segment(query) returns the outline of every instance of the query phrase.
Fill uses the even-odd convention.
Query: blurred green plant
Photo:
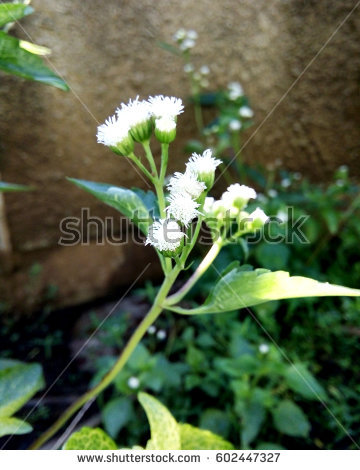
[[[49,68],[44,63],[40,56],[49,54],[51,50],[23,40],[20,40],[8,34],[8,32],[14,23],[30,14],[34,11],[28,1],[23,3],[0,3],[0,69],[10,74],[16,75],[26,79],[32,80],[56,87],[65,91],[69,90],[68,85],[56,74]]]
[[[226,441],[219,436],[209,431],[198,429],[188,424],[178,423],[165,406],[149,394],[143,393],[139,393],[138,398],[145,412],[150,425],[151,437],[147,442],[145,450],[200,450],[204,449],[217,450],[230,450],[234,448],[231,443]],[[84,427],[79,431],[72,434],[64,445],[64,450],[113,450],[118,448],[114,440],[99,428],[95,429]],[[131,449],[145,449],[138,445],[134,445]]]
[[[19,361],[8,359],[0,359],[0,437],[7,435],[24,434],[32,431],[32,426],[26,422],[13,416],[37,391],[44,387],[44,381],[40,364],[26,364]]]

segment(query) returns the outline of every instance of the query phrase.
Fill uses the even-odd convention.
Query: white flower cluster
[[[173,39],[178,44],[181,51],[187,51],[191,49],[195,46],[198,35],[196,31],[194,30],[186,30],[183,28],[181,28],[174,34]]]
[[[151,97],[147,100],[139,100],[139,96],[132,100],[130,99],[127,104],[121,103],[120,107],[116,109],[116,114],[108,118],[103,124],[98,127],[97,138],[97,142],[118,150],[125,155],[131,152],[133,145],[132,139],[136,141],[142,142],[150,138],[153,126],[153,121],[155,121],[155,130],[159,129],[160,133],[171,134],[171,141],[175,137],[176,121],[177,116],[183,112],[184,107],[180,98],[159,95]]]
[[[213,218],[218,219],[220,226],[227,217],[244,219],[248,222],[246,227],[253,229],[261,228],[269,219],[262,209],[257,208],[251,213],[244,212],[244,209],[247,205],[250,199],[255,199],[257,195],[254,189],[247,186],[236,183],[229,186],[226,191],[222,194],[221,199],[216,201],[213,197],[206,197],[203,209],[205,215],[208,219],[208,224],[210,228],[215,227],[219,224],[213,222]]]
[[[182,245],[184,234],[181,230],[179,223],[186,227],[199,215],[199,210],[200,204],[198,200],[202,193],[210,188],[206,183],[209,179],[213,181],[216,168],[221,162],[213,157],[210,148],[201,155],[193,153],[186,165],[186,171],[182,173],[177,172],[171,177],[167,186],[169,190],[167,213],[168,219],[162,219],[155,222],[151,227],[145,243],[150,244],[165,254],[170,256],[176,254]]]

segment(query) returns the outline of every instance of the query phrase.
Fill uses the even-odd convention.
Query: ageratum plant
[[[231,184],[218,201],[209,195],[215,180],[215,172],[221,162],[209,148],[201,154],[193,153],[185,166],[185,171],[172,176],[165,187],[170,144],[175,140],[178,116],[184,111],[181,99],[159,95],[142,101],[138,98],[120,106],[98,129],[97,138],[99,143],[105,145],[117,155],[130,160],[135,164],[154,187],[155,193],[74,179],[69,179],[75,184],[124,214],[138,226],[145,236],[145,244],[154,248],[160,260],[164,275],[164,279],[151,308],[130,338],[113,367],[98,384],[73,403],[45,434],[34,443],[33,448],[38,448],[52,436],[75,412],[105,389],[122,369],[146,332],[165,309],[185,315],[219,314],[260,304],[269,300],[313,296],[360,296],[360,290],[320,282],[304,277],[291,277],[288,272],[280,271],[272,272],[265,269],[255,269],[251,266],[232,263],[221,273],[210,294],[203,304],[190,309],[180,305],[190,290],[209,268],[225,245],[241,240],[244,236],[262,229],[268,218],[260,207],[251,213],[247,209],[249,201],[257,197],[255,190],[239,183]],[[211,247],[191,276],[176,293],[169,294],[175,282],[186,268],[188,259],[198,240],[203,223],[207,225],[211,235]],[[161,154],[158,166],[153,155],[150,142],[153,135],[161,143]],[[140,143],[143,149],[143,160],[135,151],[135,143]]]

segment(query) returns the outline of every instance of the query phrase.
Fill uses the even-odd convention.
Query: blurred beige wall
[[[105,119],[119,103],[139,94],[143,97],[158,93],[178,96],[186,100],[188,89],[180,60],[156,46],[158,40],[169,40],[179,27],[195,29],[200,34],[194,57],[197,65],[210,65],[212,87],[225,87],[230,80],[238,80],[242,83],[255,111],[255,125],[247,134],[248,141],[244,153],[248,162],[267,162],[281,158],[284,167],[302,172],[315,179],[327,179],[336,167],[346,162],[356,178],[359,174],[359,145],[360,9],[356,10],[322,51],[323,46],[355,5],[355,1],[271,0],[174,1],[156,0],[123,1],[117,0],[33,0],[34,14],[24,19],[12,34],[52,48],[51,65],[66,79],[72,90],[68,93],[5,75],[1,75],[0,102],[1,173],[4,180],[35,185],[38,190],[27,194],[6,195],[6,212],[12,247],[3,264],[2,298],[28,311],[39,306],[50,284],[57,286],[58,293],[52,301],[55,305],[72,304],[105,294],[110,287],[131,282],[140,272],[144,261],[154,260],[149,248],[133,247],[76,247],[65,250],[58,247],[59,220],[68,215],[79,215],[81,206],[90,207],[92,214],[103,217],[115,213],[67,182],[64,177],[69,176],[126,186],[139,185],[146,187],[125,160],[115,157],[104,147],[97,144],[95,136],[97,124]],[[188,107],[179,120],[179,137],[173,146],[170,169],[183,169],[183,143],[195,133],[192,110]],[[42,266],[34,285],[29,269],[38,260]],[[152,277],[158,271],[153,265],[144,276]]]

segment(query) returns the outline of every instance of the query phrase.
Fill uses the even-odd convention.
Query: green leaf
[[[200,428],[211,431],[212,432],[227,437],[229,434],[231,426],[231,422],[230,418],[227,413],[221,410],[211,408],[207,408],[202,414],[200,420]]]
[[[275,427],[281,432],[288,435],[296,437],[308,437],[311,426],[306,416],[301,409],[293,402],[289,400],[283,400],[277,407],[273,412],[273,418]]]
[[[225,312],[257,305],[267,301],[290,298],[297,298],[319,296],[360,296],[360,290],[326,283],[322,283],[309,278],[297,276],[290,277],[289,273],[282,271],[271,272],[264,269],[257,269],[253,271],[243,271],[241,269],[235,269],[220,278],[203,305],[193,309],[187,309],[171,306],[166,308],[182,314],[201,314]]]
[[[312,400],[326,400],[326,392],[313,375],[309,372],[304,364],[298,363],[299,364],[294,364],[287,367],[284,374],[284,377],[288,386],[293,390],[305,398]]]
[[[0,69],[6,72],[25,78],[53,86],[66,91],[70,89],[65,82],[49,68],[45,66],[43,60],[35,54],[32,53],[22,48],[21,43],[17,38],[11,36],[0,30]]]
[[[19,409],[39,390],[44,386],[44,383],[41,366],[35,363],[33,364],[22,364],[6,369],[0,370],[0,417],[9,417]]]
[[[243,410],[241,414],[242,422],[242,429],[241,431],[242,447],[243,445],[246,449],[250,444],[257,436],[260,430],[265,418],[265,409],[262,403],[256,397],[252,397],[247,403]]]
[[[181,450],[180,441],[180,435],[178,425],[176,421],[166,407],[153,397],[140,391],[138,398],[145,411],[150,424],[151,434],[151,440],[149,440],[146,449],[149,450]]]
[[[16,192],[23,191],[27,191],[33,189],[30,187],[26,186],[17,184],[2,182],[0,182],[0,192],[13,192],[18,191]]]
[[[23,434],[28,433],[32,431],[32,426],[24,421],[16,418],[5,417],[0,419],[0,438],[6,435]]]
[[[32,13],[33,13],[34,9],[30,6],[22,4],[2,3],[0,6],[0,27],[2,27],[8,23],[14,22]]]
[[[108,402],[102,411],[102,416],[106,432],[115,439],[118,434],[131,419],[134,413],[133,409],[133,405],[131,399],[127,397],[121,397],[112,400]]]
[[[117,450],[118,448],[116,444],[104,431],[99,428],[94,429],[87,427],[83,427],[80,431],[73,433],[63,446],[63,450]]]
[[[192,426],[189,424],[178,424],[179,428],[181,440],[181,450],[230,450],[234,449],[233,445],[229,442],[225,440],[221,437],[207,430],[203,430]]]
[[[80,188],[88,192],[106,204],[114,208],[132,220],[141,230],[146,236],[153,221],[148,209],[142,198],[134,191],[132,190],[107,184],[88,181],[71,178],[67,179]]]

